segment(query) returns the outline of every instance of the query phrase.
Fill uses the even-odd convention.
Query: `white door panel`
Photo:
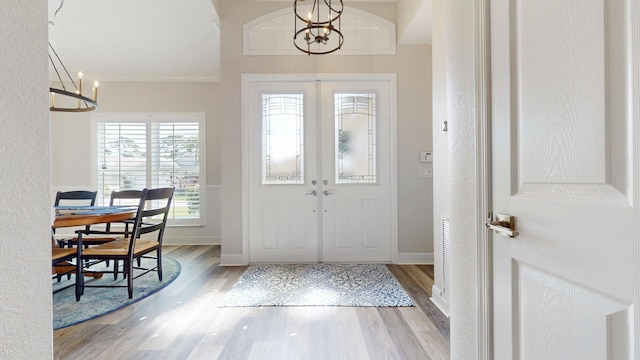
[[[371,81],[367,82],[322,82],[322,133],[331,135],[322,137],[322,164],[323,192],[326,190],[330,194],[322,196],[322,261],[331,262],[359,261],[372,262],[387,262],[391,260],[391,225],[392,213],[390,204],[391,194],[391,120],[388,82]],[[342,146],[344,151],[340,153],[340,146],[335,145],[345,138],[350,142]],[[347,135],[342,138],[340,134]]]
[[[633,143],[638,141],[632,130],[638,126],[638,113],[627,102],[640,97],[630,84],[632,78],[629,54],[639,51],[629,40],[632,20],[637,25],[638,20],[627,16],[630,2],[623,0],[512,1],[498,0],[491,4],[493,144],[493,212],[515,216],[519,236],[512,239],[493,234],[494,329],[496,359],[637,359],[638,326],[634,311],[640,303],[636,279],[640,268],[637,249],[638,213],[632,189],[638,180]]]
[[[315,129],[315,116],[305,116],[316,112],[315,84],[302,82],[256,83],[248,87],[247,96],[254,101],[248,110],[247,146],[249,154],[247,167],[249,184],[248,190],[249,202],[248,220],[250,237],[249,246],[249,262],[286,262],[295,259],[299,262],[316,262],[318,258],[318,240],[317,197],[307,194],[316,188],[309,183],[316,177],[316,139],[313,131],[304,131],[308,128]]]

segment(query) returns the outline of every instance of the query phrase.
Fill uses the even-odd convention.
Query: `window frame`
[[[167,226],[173,227],[178,226],[205,226],[207,202],[206,195],[206,116],[205,112],[181,112],[179,113],[102,113],[92,114],[91,119],[91,132],[92,136],[91,143],[91,180],[93,188],[97,189],[99,185],[98,178],[99,171],[98,156],[99,147],[98,140],[99,123],[144,123],[148,125],[155,123],[175,123],[198,122],[199,154],[199,189],[200,205],[199,218],[181,219],[168,218]],[[150,187],[151,175],[151,167],[150,162],[154,155],[147,155],[147,186]],[[147,131],[147,138],[152,137]]]

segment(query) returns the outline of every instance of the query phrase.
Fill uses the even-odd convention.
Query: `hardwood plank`
[[[450,331],[449,326],[449,319],[431,302],[430,297],[425,289],[413,277],[409,275],[407,269],[410,267],[394,265],[388,265],[388,267],[414,301],[419,308],[426,314],[430,322],[434,324],[443,336],[444,338],[449,339],[449,335]]]
[[[220,246],[165,246],[162,255],[177,259],[182,265],[181,275],[164,289],[138,302],[101,317],[70,327],[54,331],[54,345],[55,359],[308,359],[449,359],[448,321],[429,300],[430,285],[429,266],[388,266],[418,306],[411,308],[285,307],[227,308],[217,307],[247,267],[219,267]]]
[[[379,312],[374,310],[376,308],[360,308],[355,311],[357,312],[361,330],[365,338],[368,345],[369,358],[392,359],[402,359],[396,348],[391,338],[384,322]]]
[[[392,308],[378,308],[378,311],[381,317],[389,335],[400,355],[400,358],[405,359],[433,359],[422,347],[416,334],[406,330],[410,328],[406,321],[402,316],[398,309]]]
[[[435,359],[447,359],[449,346],[449,338],[444,336],[439,330],[420,309],[405,307],[398,309],[409,326],[411,328],[406,330],[415,333],[418,340],[424,349]]]

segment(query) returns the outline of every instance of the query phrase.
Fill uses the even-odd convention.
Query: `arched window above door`
[[[394,55],[396,51],[396,45],[395,24],[381,17],[365,11],[344,6],[341,28],[345,38],[343,48],[331,55]],[[289,7],[259,17],[243,25],[243,55],[308,55],[296,49],[293,43],[293,9]]]

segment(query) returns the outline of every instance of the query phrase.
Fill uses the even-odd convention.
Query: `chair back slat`
[[[174,188],[159,188],[157,189],[143,189],[138,207],[138,211],[135,219],[129,243],[129,253],[133,253],[136,241],[142,234],[146,234],[154,232],[158,232],[157,239],[161,247],[164,232],[172,199],[174,192]],[[162,214],[162,219],[151,218]]]
[[[163,223],[160,223],[156,224],[143,226],[141,227],[139,233],[140,235],[153,232],[161,229],[164,225]]]
[[[65,191],[67,192],[58,191],[54,202],[54,206],[59,206],[63,200],[66,204],[68,200],[72,202],[76,205],[80,204],[81,205],[94,206],[96,199],[97,195],[97,191],[75,190],[77,191]],[[90,227],[88,224],[85,228],[86,232],[90,231]],[[55,233],[55,228],[52,232]]]
[[[80,190],[78,191],[68,191],[64,192],[60,191],[57,192],[56,197],[54,204],[55,206],[59,206],[62,200],[73,200],[74,202],[83,200],[87,200],[89,203],[83,205],[87,205],[91,206],[95,205],[96,195],[97,197],[97,191],[88,191]]]
[[[136,205],[142,194],[142,190],[122,190],[120,191],[112,191],[110,197],[110,206],[119,205]],[[136,201],[121,201],[124,200],[135,200]]]
[[[112,191],[110,195],[110,199],[109,206],[120,205],[138,205],[142,194],[142,190],[123,190],[119,191]],[[130,221],[124,221],[125,226],[124,231],[124,235],[127,236],[128,235],[129,225]],[[111,232],[111,223],[107,223],[105,228],[106,232]]]
[[[166,207],[162,207],[162,208],[144,210],[143,215],[143,217],[148,218],[163,214],[167,211]]]

